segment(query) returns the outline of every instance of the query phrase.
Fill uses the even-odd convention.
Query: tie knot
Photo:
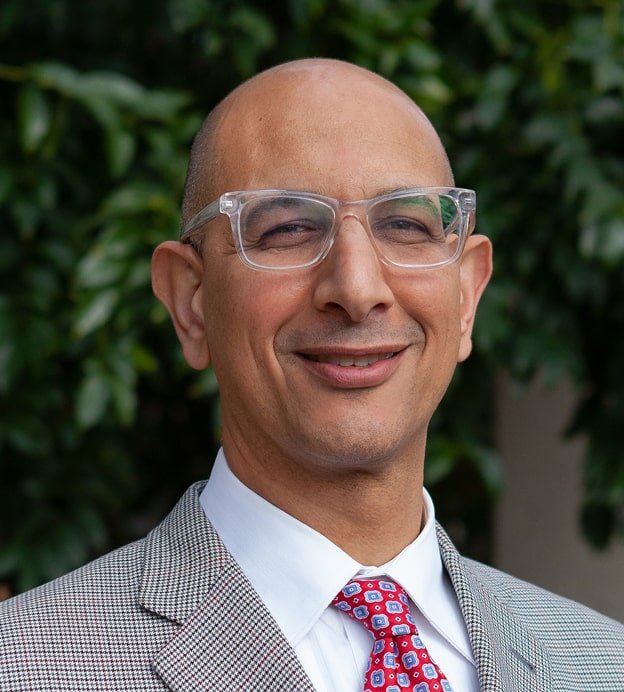
[[[402,587],[390,579],[368,579],[366,580],[354,580],[348,583],[332,601],[332,605],[360,622],[378,639],[417,633],[414,621],[410,613],[408,596]]]

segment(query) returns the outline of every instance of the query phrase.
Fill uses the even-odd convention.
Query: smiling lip
[[[336,387],[349,389],[375,387],[383,383],[394,373],[402,358],[405,346],[370,350],[321,352],[309,353],[301,352],[297,354],[308,371]]]

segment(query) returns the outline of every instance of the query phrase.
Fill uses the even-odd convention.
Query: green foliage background
[[[460,371],[432,428],[428,474],[444,521],[453,525],[470,553],[486,557],[489,509],[501,483],[500,463],[491,448],[491,387],[494,374],[504,368],[523,381],[539,370],[550,380],[570,376],[584,395],[569,431],[588,435],[583,526],[592,541],[603,546],[624,529],[624,456],[620,451],[624,419],[624,8],[621,0],[538,2],[479,0],[292,0],[280,3],[251,0],[31,0],[1,0],[0,17],[0,578],[16,591],[46,580],[148,530],[167,510],[190,481],[207,475],[218,437],[216,386],[211,373],[193,376],[184,365],[165,312],[150,295],[149,274],[150,251],[160,240],[177,236],[180,195],[190,141],[204,114],[231,88],[260,69],[293,58],[317,55],[346,59],[375,70],[400,85],[430,114],[448,147],[459,185],[478,189],[480,231],[492,236],[496,249],[496,275],[480,311],[474,357]]]

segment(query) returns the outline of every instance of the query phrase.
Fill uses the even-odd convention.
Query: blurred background
[[[0,9],[0,599],[36,585],[147,532],[167,512],[190,482],[208,475],[219,437],[217,387],[211,372],[196,375],[186,368],[164,309],[152,297],[149,284],[150,253],[157,243],[178,233],[180,199],[190,142],[203,117],[230,89],[259,70],[296,57],[325,56],[349,60],[376,71],[402,87],[430,115],[448,149],[458,185],[478,190],[478,229],[493,238],[496,272],[478,316],[473,357],[459,370],[431,429],[427,479],[439,516],[463,551],[624,619],[624,5],[623,0],[527,0],[282,0],[1,0]]]

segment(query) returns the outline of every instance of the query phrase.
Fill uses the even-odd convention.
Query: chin
[[[381,431],[377,425],[369,426],[363,430],[352,426],[348,428],[332,425],[323,429],[323,433],[300,438],[297,447],[297,457],[306,457],[307,465],[313,465],[323,470],[346,471],[375,471],[383,469],[393,462],[406,455],[416,455],[419,447],[416,436],[412,435],[396,436],[386,426]]]

